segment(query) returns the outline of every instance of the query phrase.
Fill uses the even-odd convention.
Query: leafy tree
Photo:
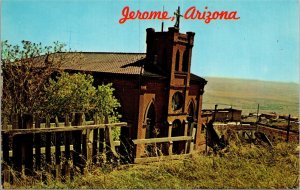
[[[44,109],[50,114],[60,115],[62,114],[66,115],[75,112],[91,112],[97,116],[98,116],[99,122],[103,123],[105,117],[108,117],[110,122],[114,122],[118,121],[119,116],[116,110],[120,105],[120,104],[113,94],[114,90],[111,84],[104,85],[104,83],[96,88],[92,85],[94,80],[93,81],[93,76],[79,73],[75,74],[61,73],[63,74],[55,79],[50,79],[49,86],[45,88],[47,100],[45,103]]]
[[[92,85],[93,81],[93,77],[91,75],[79,74],[81,73],[75,74],[69,74],[65,72],[60,76],[55,79],[50,79],[49,86],[45,88],[47,100],[46,99],[44,108],[48,114],[52,114],[56,115],[67,114],[74,112],[86,112],[89,110],[94,109],[95,105],[93,104],[93,100],[96,94],[96,88]]]
[[[94,117],[99,118],[98,122],[103,123],[105,122],[105,118],[107,118],[110,123],[118,122],[120,117],[121,117],[117,111],[117,109],[121,106],[119,102],[115,97],[113,93],[115,89],[112,87],[112,83],[110,83],[106,85],[103,84],[98,86],[96,93],[95,100],[94,98],[95,105],[95,109],[93,110],[94,114]],[[121,129],[122,128],[118,127],[112,129],[112,135],[114,140],[120,140],[119,137],[121,133]]]
[[[120,116],[118,112],[117,113],[117,109],[121,106],[118,100],[114,97],[113,93],[115,89],[113,88],[111,83],[110,83],[106,85],[103,84],[98,86],[96,93],[95,100],[95,107],[94,111],[96,114],[96,115],[100,117],[100,121],[104,119],[105,117],[109,116],[110,123],[111,122],[115,122],[119,120]]]
[[[60,72],[59,67],[65,63],[71,63],[77,60],[79,54],[65,54],[64,44],[55,41],[52,46],[44,46],[40,43],[33,43],[29,41],[22,41],[22,45],[12,45],[7,41],[3,41],[1,44],[1,57],[3,81],[3,95],[1,101],[2,113],[1,117],[9,118],[12,116],[20,116],[25,113],[32,114],[42,114],[40,107],[46,99],[45,94],[44,87],[55,72]]]
[[[1,59],[3,74],[3,96],[1,100],[2,113],[1,117],[10,118],[16,121],[16,117],[22,116],[22,114],[27,114],[43,116],[49,115],[56,116],[64,114],[66,115],[73,112],[92,112],[98,114],[103,122],[105,117],[109,116],[110,121],[118,121],[118,115],[116,110],[120,105],[113,95],[114,90],[111,84],[98,86],[97,88],[93,87],[93,78],[91,75],[79,74],[72,74],[64,73],[60,66],[67,64],[72,64],[79,61],[81,57],[81,53],[65,53],[64,44],[58,42],[54,42],[53,46],[45,46],[27,41],[22,41],[22,46],[8,44],[8,40],[1,43]],[[53,78],[56,74],[56,79]]]

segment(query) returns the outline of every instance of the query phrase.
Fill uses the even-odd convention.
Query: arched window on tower
[[[167,66],[168,56],[167,55],[167,51],[165,48],[163,52],[162,64],[163,66]]]
[[[179,50],[177,50],[176,57],[175,71],[179,71],[179,64],[180,58],[180,54]]]
[[[185,50],[183,56],[183,62],[182,71],[184,72],[188,72],[188,67],[189,59],[189,55],[188,50]]]
[[[187,119],[193,121],[194,119],[195,112],[194,111],[194,105],[193,101],[191,101],[188,108],[188,116],[189,118]]]

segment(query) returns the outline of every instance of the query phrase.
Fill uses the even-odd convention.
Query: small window
[[[182,93],[178,92],[177,92],[173,95],[172,100],[172,109],[175,111],[181,109],[183,105],[183,97]]]
[[[165,48],[163,55],[163,63],[161,64],[166,65],[167,65],[168,58],[167,54],[167,50]]]
[[[185,50],[184,54],[183,55],[183,64],[182,71],[184,72],[188,72],[188,67],[189,59],[189,55],[188,50]]]
[[[194,112],[194,106],[192,101],[189,105],[188,110],[188,116],[187,120],[190,122],[193,122],[195,113]]]
[[[178,71],[179,71],[179,65],[180,57],[180,53],[178,49],[176,55],[176,59],[175,70]]]

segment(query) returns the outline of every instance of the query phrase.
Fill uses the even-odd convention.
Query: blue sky
[[[7,40],[13,44],[17,44],[24,40],[29,40],[35,42],[42,42],[45,46],[54,41],[65,42],[71,49],[79,51],[106,52],[146,52],[145,29],[151,27],[158,31],[161,27],[161,21],[157,20],[134,20],[128,21],[124,24],[119,24],[122,9],[128,5],[132,10],[151,11],[158,11],[164,8],[171,15],[179,5],[183,14],[190,6],[196,6],[201,13],[207,5],[209,11],[237,11],[240,19],[236,21],[215,20],[206,25],[202,20],[187,20],[181,19],[180,32],[192,31],[196,33],[193,51],[192,64],[192,72],[201,76],[211,76],[292,82],[299,82],[299,0],[129,0],[45,0],[41,1],[35,0],[2,0],[1,25],[1,40]],[[165,30],[175,24],[170,21],[165,21]]]

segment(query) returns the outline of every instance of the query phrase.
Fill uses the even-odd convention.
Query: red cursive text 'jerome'
[[[140,12],[139,10],[135,11],[131,11],[129,7],[130,6],[127,6],[123,8],[122,12],[122,16],[123,16],[119,21],[120,24],[124,24],[127,20],[133,20],[137,19],[142,20],[148,20],[152,19],[167,20],[171,18],[172,17],[168,17],[168,12],[166,11],[153,11],[147,12],[149,11]]]

